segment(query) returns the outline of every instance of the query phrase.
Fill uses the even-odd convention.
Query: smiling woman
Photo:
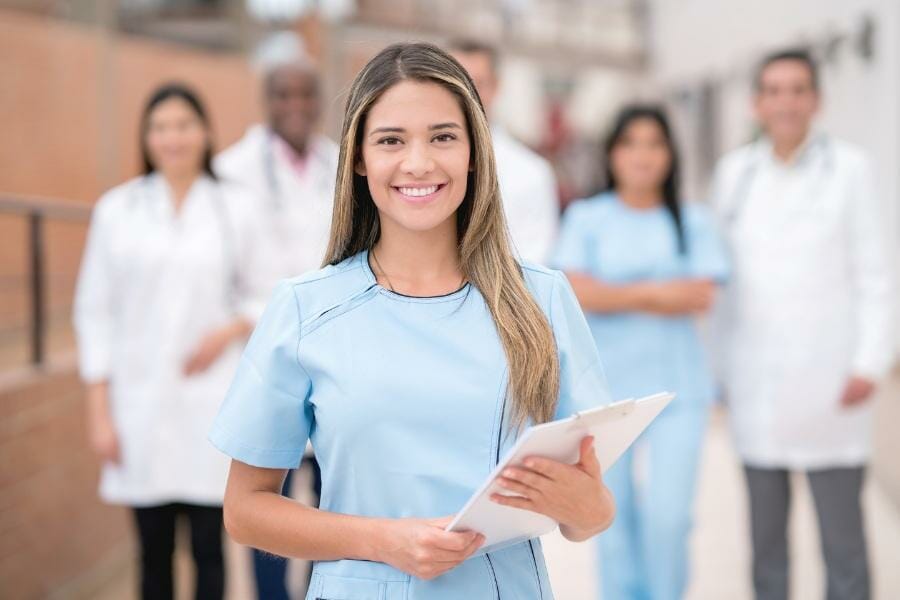
[[[281,284],[257,328],[211,434],[212,442],[233,458],[225,504],[225,526],[238,541],[279,554],[317,560],[307,599],[366,599],[551,598],[552,594],[538,539],[499,548],[482,548],[479,532],[445,532],[451,514],[460,509],[525,424],[558,418],[609,401],[596,348],[570,287],[560,273],[516,261],[511,254],[497,184],[489,130],[474,85],[457,62],[433,45],[409,44],[387,47],[360,72],[351,90],[344,120],[331,238],[324,269]],[[584,540],[609,526],[614,504],[600,477],[590,440],[583,441],[581,462],[572,465],[553,463],[511,474],[505,485],[518,495],[495,500],[552,516],[570,540]],[[278,496],[285,470],[298,464],[309,438],[322,468],[321,509],[313,510]]]

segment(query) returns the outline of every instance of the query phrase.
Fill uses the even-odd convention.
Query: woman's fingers
[[[580,447],[580,455],[578,465],[581,470],[595,477],[599,477],[601,470],[601,466],[597,458],[595,449],[593,436],[588,436],[582,439]]]
[[[495,493],[491,495],[491,500],[498,504],[537,512],[534,502],[530,499],[518,496],[507,496]]]
[[[471,544],[481,536],[476,532],[448,532],[441,530],[435,530],[426,541],[428,544],[440,549],[455,552],[462,552]]]

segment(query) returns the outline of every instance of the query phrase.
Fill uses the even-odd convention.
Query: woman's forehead
[[[371,108],[366,121],[366,131],[384,127],[408,130],[426,130],[435,125],[454,122],[462,127],[465,123],[465,117],[458,98],[442,85],[434,82],[425,82],[406,80],[396,84],[384,92]]]

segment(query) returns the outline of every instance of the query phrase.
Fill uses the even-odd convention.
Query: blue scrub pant
[[[679,399],[666,409],[635,444],[604,476],[604,481],[614,495],[617,508],[616,519],[611,527],[597,538],[600,567],[600,588],[602,600],[678,600],[683,596],[688,572],[688,538],[691,526],[693,502],[701,447],[708,420],[708,408]],[[636,469],[635,449],[645,453],[643,468]]]

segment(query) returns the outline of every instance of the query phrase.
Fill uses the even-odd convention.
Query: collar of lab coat
[[[187,192],[177,213],[176,213],[171,189],[162,174],[158,172],[153,172],[147,176],[142,183],[143,188],[140,196],[152,206],[152,210],[164,215],[169,218],[179,218],[196,203],[196,198],[211,189],[215,182],[208,174],[202,173],[194,180]]]
[[[781,159],[775,155],[773,141],[767,136],[761,136],[756,144],[757,158],[765,164],[786,169],[805,166],[821,157],[824,152],[827,141],[826,136],[823,132],[813,128],[787,161]]]

